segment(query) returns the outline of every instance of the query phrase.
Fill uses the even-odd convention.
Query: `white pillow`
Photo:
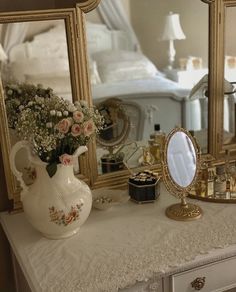
[[[25,80],[25,75],[30,75],[51,74],[53,77],[55,73],[60,74],[60,72],[65,73],[68,75],[70,71],[69,68],[68,58],[56,58],[50,57],[52,58],[37,58],[25,59],[21,59],[17,61],[9,63],[9,67],[12,73],[14,78],[20,82],[24,82]]]
[[[142,54],[137,52],[117,50],[110,51],[107,50],[93,54],[93,58],[97,63],[99,75],[102,81],[102,82],[109,83],[117,82],[127,80],[142,79],[146,79],[151,78],[160,73],[152,62],[146,57]]]

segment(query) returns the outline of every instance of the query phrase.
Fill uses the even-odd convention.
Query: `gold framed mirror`
[[[234,159],[236,154],[235,147],[236,149],[235,114],[235,84],[236,76],[235,71],[234,56],[236,55],[235,50],[235,46],[233,34],[234,17],[236,12],[236,1],[220,0],[222,1],[217,1],[217,16],[220,21],[216,22],[215,29],[215,33],[217,34],[216,45],[216,50],[215,69],[217,72],[214,77],[216,96],[214,106],[217,112],[217,118],[215,122],[214,133],[214,138],[217,142],[214,150],[215,156],[219,159],[224,159],[226,155],[226,151],[230,150],[230,159]]]
[[[210,112],[210,119],[211,129],[209,138],[211,142],[209,145],[209,151],[215,159],[210,159],[203,164],[197,185],[197,189],[192,192],[190,196],[197,199],[211,202],[226,203],[236,203],[235,192],[235,157],[236,153],[235,128],[235,86],[234,82],[236,78],[235,72],[236,72],[234,61],[235,59],[235,45],[233,36],[234,18],[236,11],[236,1],[226,0],[215,1],[212,22],[211,42],[215,44],[211,51],[210,62],[211,73],[210,84],[210,89],[214,98],[211,99],[209,104]]]
[[[17,94],[30,98],[30,90],[35,94],[40,95],[43,86],[45,94],[48,94],[47,87],[55,88],[55,93],[70,101],[83,100],[89,101],[90,90],[89,85],[89,77],[87,69],[86,45],[84,13],[89,11],[98,5],[99,0],[90,0],[88,1],[76,1],[69,3],[65,9],[62,3],[55,3],[51,10],[49,3],[42,5],[45,10],[10,12],[0,12],[1,44],[1,73],[0,96],[0,120],[1,148],[3,155],[4,168],[6,179],[8,194],[8,198],[13,201],[12,210],[21,209],[20,196],[20,189],[10,169],[9,156],[12,144],[14,143],[15,134],[10,131],[8,125],[9,117],[13,117],[17,112],[17,106],[7,113],[6,110],[5,97],[9,99]],[[89,155],[87,154],[80,159],[78,169],[77,169],[79,177],[90,183],[90,175],[88,166]],[[29,165],[23,160],[22,168],[27,170]],[[26,8],[27,6],[23,0],[22,5]],[[40,82],[42,86],[36,86]],[[8,4],[5,9],[8,11]],[[27,84],[25,88],[23,84]]]
[[[186,221],[198,219],[202,216],[202,211],[200,207],[191,203],[187,203],[186,198],[190,190],[192,189],[196,182],[200,165],[200,150],[194,138],[190,134],[189,132],[182,128],[174,128],[169,134],[166,140],[164,149],[162,171],[164,184],[169,192],[181,200],[181,202],[170,206],[166,209],[166,215],[170,218],[175,220]]]
[[[212,143],[210,147],[210,151],[217,160],[224,160],[226,155],[226,151],[230,149],[230,158],[234,159],[236,154],[235,149],[236,144],[235,141],[235,117],[234,94],[235,96],[234,81],[235,76],[234,73],[234,49],[235,47],[232,35],[236,1],[226,0],[215,1],[214,18],[212,29],[212,42],[216,45],[212,51],[211,62],[212,74],[210,82],[211,83],[210,88],[215,97],[211,101],[210,110],[212,130],[210,136]]]
[[[87,23],[87,40],[91,77],[92,101],[97,104],[108,98],[117,97],[122,100],[134,102],[139,108],[142,118],[138,117],[136,121],[132,121],[132,113],[129,113],[131,124],[131,129],[136,128],[141,135],[137,138],[138,144],[149,147],[150,135],[154,134],[155,125],[159,124],[162,131],[167,133],[177,125],[190,129],[201,145],[203,151],[208,158],[212,153],[211,139],[212,135],[209,130],[212,123],[211,115],[207,107],[212,108],[211,99],[213,93],[211,72],[212,66],[208,63],[214,46],[212,32],[209,28],[211,23],[215,21],[215,1],[185,1],[168,3],[167,8],[160,4],[162,0],[155,2],[159,9],[154,9],[153,3],[148,4],[141,1],[123,1],[123,4],[130,17],[131,24],[141,45],[142,52],[135,53],[130,42],[121,42],[117,39],[127,40],[126,34],[123,30],[115,31],[107,26],[99,16],[102,12],[101,4],[90,14],[86,15]],[[164,90],[160,93],[153,93],[152,83],[145,81],[148,85],[143,93],[140,80],[130,80],[137,92],[126,91],[125,85],[129,82],[127,74],[124,81],[113,71],[114,67],[118,70],[120,61],[135,60],[136,53],[143,62],[150,61],[160,71],[164,72],[166,79],[159,77],[163,80],[178,86],[178,90],[185,88],[185,93],[180,93],[187,98],[179,99]],[[175,68],[170,70],[166,68],[168,64],[168,57],[166,53],[168,46],[168,41],[161,41],[165,24],[169,11],[176,11],[179,17],[179,21],[186,38],[175,42],[176,50]],[[99,173],[97,161],[97,146],[95,142],[90,162],[92,185],[95,188],[103,186],[123,186],[127,180],[129,173],[123,170],[109,174],[103,174]],[[201,84],[209,93],[208,97],[204,96],[199,98],[203,91],[198,88],[198,82],[209,72],[209,80],[210,88],[208,88],[208,80],[204,79]],[[154,164],[149,167],[160,171],[160,162]],[[198,50],[195,41],[203,37],[202,43],[197,42],[202,49]],[[205,28],[199,29],[199,17],[203,20],[201,24]],[[137,127],[137,120],[142,121],[141,130]],[[201,58],[188,58],[188,54],[192,54]],[[157,18],[156,11],[158,11],[159,26],[155,25]],[[113,45],[107,41],[109,37],[113,39]],[[114,47],[112,53],[107,43]],[[136,75],[128,66],[132,76]],[[191,77],[191,81],[185,79],[187,75]],[[151,19],[148,23],[143,20],[147,18]],[[108,91],[115,87],[117,91]],[[193,118],[195,114],[200,118]],[[160,58],[155,52],[159,52]],[[193,16],[196,21],[194,25]],[[195,77],[199,79],[193,81]]]

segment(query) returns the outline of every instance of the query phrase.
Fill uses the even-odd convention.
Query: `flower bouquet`
[[[40,86],[29,85],[25,84],[15,84],[5,86],[6,98],[6,105],[8,117],[9,127],[14,128],[22,139],[31,143],[34,151],[39,157],[43,161],[47,163],[47,170],[50,178],[57,172],[57,164],[61,163],[65,165],[72,164],[72,156],[78,147],[86,145],[89,141],[102,127],[103,123],[103,119],[99,112],[94,107],[89,107],[85,101],[77,101],[73,103],[54,94],[51,89],[45,89]]]

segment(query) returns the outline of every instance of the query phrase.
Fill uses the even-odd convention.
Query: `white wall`
[[[135,30],[141,43],[144,53],[148,55],[160,69],[164,68],[167,63],[167,56],[168,42],[166,41],[162,42],[158,40],[162,33],[164,25],[164,18],[170,11],[180,14],[180,21],[184,32],[186,36],[186,40],[175,41],[176,55],[176,66],[178,66],[177,61],[180,58],[184,58],[190,56],[203,57],[204,65],[207,66],[208,60],[208,5],[198,0],[145,0],[130,0],[130,11],[132,23]]]
[[[175,67],[178,67],[178,59],[190,56],[201,57],[203,60],[204,67],[208,67],[208,5],[199,0],[121,0],[129,16],[140,43],[144,53],[156,64],[159,69],[163,69],[167,65],[168,59],[167,55],[168,43],[167,41],[158,41],[163,31],[165,17],[170,11],[180,14],[180,21],[184,32],[186,36],[186,40],[175,41],[176,57]],[[87,15],[87,20],[97,23],[101,23],[102,21],[96,9]]]

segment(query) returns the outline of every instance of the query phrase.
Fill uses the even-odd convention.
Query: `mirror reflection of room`
[[[1,46],[0,55],[2,76],[1,76],[4,83],[26,83],[35,85],[40,84],[45,88],[49,87],[53,89],[54,93],[70,100],[72,100],[70,76],[67,41],[65,25],[64,20],[50,20],[48,21],[16,22],[17,23],[0,24],[0,34]]]
[[[225,77],[224,100],[224,113],[223,111],[224,116],[223,120],[224,126],[224,144],[234,143],[236,142],[235,133],[235,117],[236,113],[235,106],[235,100],[236,94],[235,96],[236,74],[236,48],[234,32],[233,28],[236,15],[236,7],[227,7],[225,11],[225,48],[224,73]]]
[[[22,139],[16,133],[15,125],[20,109],[19,103],[25,105],[32,100],[35,96],[42,97],[49,97],[53,94],[72,101],[72,94],[69,63],[67,38],[66,35],[65,21],[62,19],[58,20],[35,21],[0,24],[0,54],[1,78],[4,90],[6,109],[8,117],[9,132],[11,145]],[[35,178],[34,171],[27,157],[27,152],[23,149],[17,154],[16,161],[17,168],[22,171],[26,184],[31,184]],[[79,171],[78,161],[75,161],[75,172]]]
[[[208,5],[200,1],[189,0],[181,1],[165,1],[165,5],[161,5],[163,0],[156,1],[126,0],[113,1],[105,0],[95,10],[86,15],[87,21],[87,37],[93,102],[96,105],[110,98],[119,98],[125,103],[132,102],[140,108],[140,116],[130,108],[126,110],[131,122],[130,132],[134,136],[128,135],[126,143],[131,142],[135,137],[134,132],[139,133],[139,137],[135,139],[140,147],[150,147],[153,142],[151,136],[155,134],[157,128],[161,133],[169,133],[176,125],[181,126],[190,131],[196,138],[201,147],[203,153],[207,153],[208,101],[207,93],[208,85]],[[97,145],[97,150],[100,154],[103,150]],[[141,121],[137,129],[137,120]],[[140,159],[136,161],[138,167]],[[152,160],[157,163],[158,158]]]

